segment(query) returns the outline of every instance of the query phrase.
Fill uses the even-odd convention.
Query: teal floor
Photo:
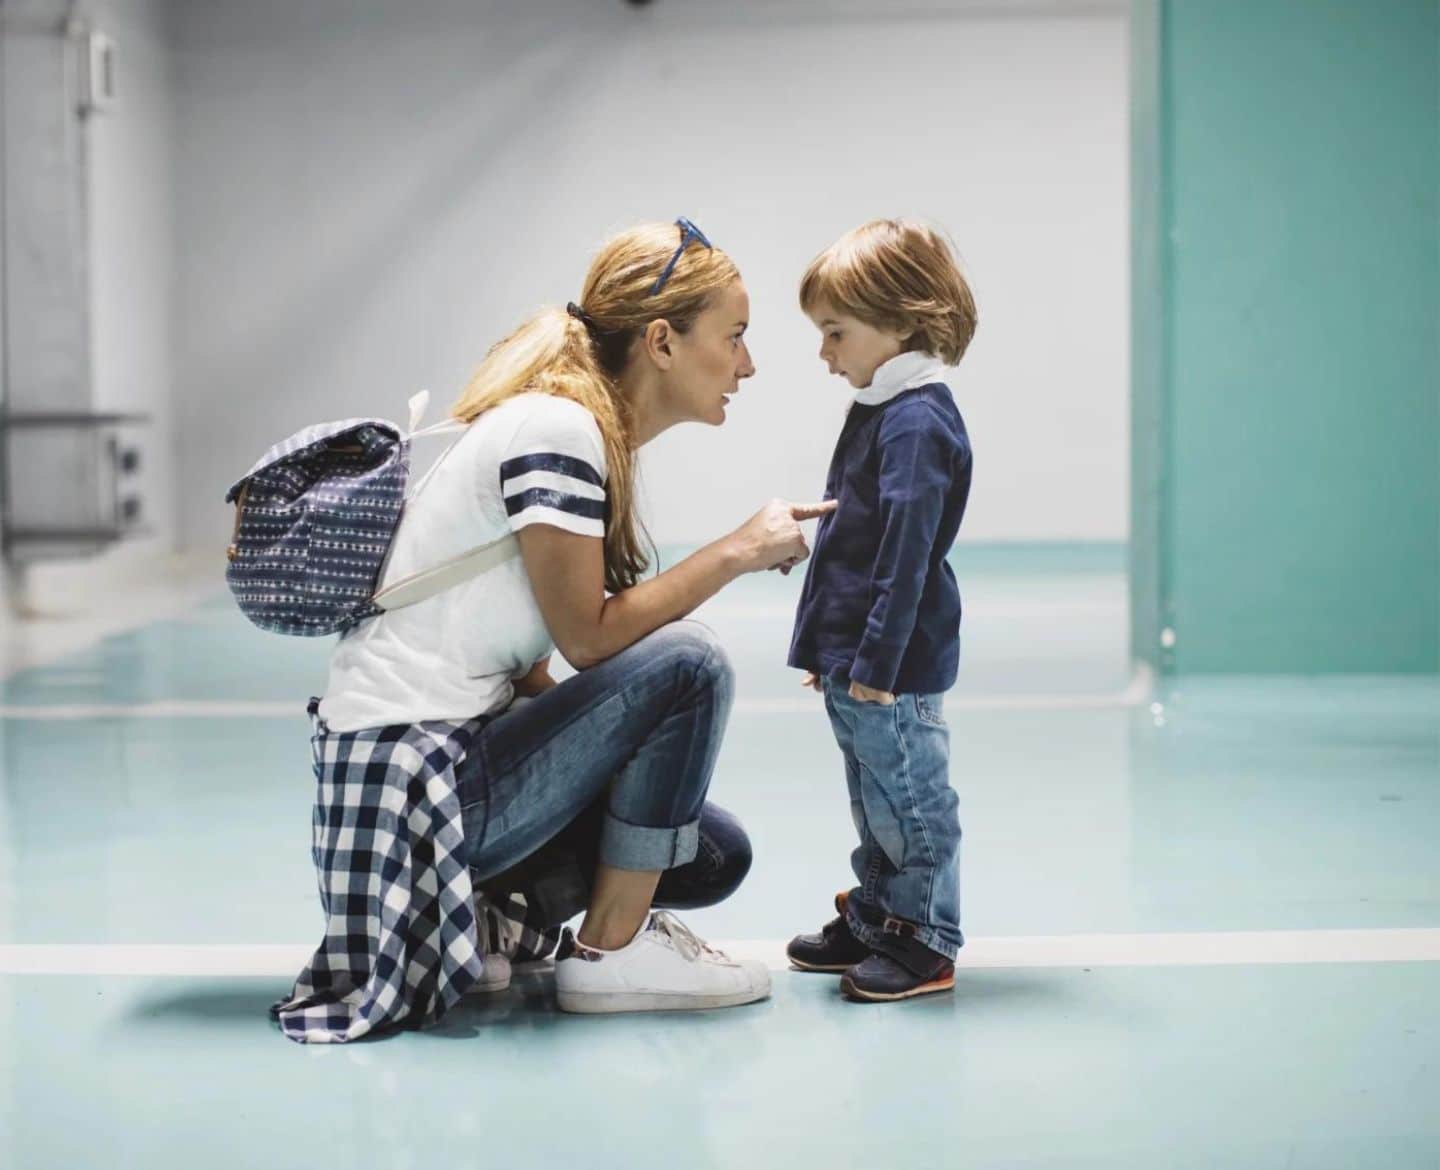
[[[263,1009],[286,989],[285,977],[0,974],[0,1167],[579,1165],[588,1167],[1440,1167],[1440,962],[993,969],[962,971],[954,998],[877,1008],[845,1006],[827,979],[777,972],[775,999],[759,1007],[702,1015],[577,1020],[555,1014],[544,972],[527,974],[505,997],[466,1003],[436,1030],[338,1049],[303,1049],[278,1037]],[[972,938],[1440,927],[1440,679],[1190,679],[1126,706],[1124,580],[1112,567],[1000,564],[970,574],[963,679],[950,698],[954,777],[965,823],[964,924]],[[302,702],[323,684],[324,646],[253,633],[224,598],[7,680],[0,695],[0,944],[313,944],[321,926],[308,853],[310,786]],[[833,742],[783,658],[796,582],[773,575],[744,579],[704,614],[733,650],[739,699],[711,795],[743,816],[757,847],[751,879],[729,903],[688,919],[713,939],[774,940],[819,924],[845,875],[851,829]],[[153,715],[120,708],[175,701],[238,702],[232,713]],[[60,718],[74,704],[118,709],[85,718]]]

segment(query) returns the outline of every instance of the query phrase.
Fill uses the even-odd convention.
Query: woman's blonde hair
[[[635,506],[634,451],[630,408],[617,384],[635,341],[652,321],[664,318],[677,333],[686,333],[717,292],[740,277],[728,255],[691,239],[659,293],[651,290],[683,238],[679,226],[649,222],[627,230],[605,244],[590,265],[576,315],[558,307],[545,307],[492,347],[450,413],[468,423],[493,406],[524,392],[542,392],[577,401],[595,417],[605,444],[607,467],[604,551],[606,590],[615,593],[634,585],[649,567],[649,560],[641,546]]]
[[[937,355],[952,365],[958,363],[972,340],[977,324],[977,311],[971,290],[962,273],[953,247],[941,233],[928,225],[903,219],[873,220],[845,234],[811,262],[800,282],[800,305],[805,312],[813,313],[827,304],[876,328],[911,334],[906,349]]]

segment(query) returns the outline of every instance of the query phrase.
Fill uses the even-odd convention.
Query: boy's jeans
[[[923,945],[953,960],[964,941],[959,924],[959,880],[958,857],[961,837],[957,796],[949,781],[949,733],[943,717],[940,695],[897,694],[894,705],[861,702],[848,696],[848,683],[828,676],[823,681],[826,709],[844,758],[852,815],[860,840],[850,859],[859,885],[847,900],[847,917],[853,934],[875,950],[886,951],[886,931],[910,933]]]

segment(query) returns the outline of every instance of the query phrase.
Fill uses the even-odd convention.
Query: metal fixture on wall
[[[144,533],[145,515],[138,479],[143,457],[136,434],[149,420],[147,415],[94,413],[6,414],[0,415],[0,433],[5,441],[6,457],[0,495],[5,508],[0,523],[0,550],[7,560],[35,561],[91,556],[119,540]],[[76,477],[62,495],[48,489],[55,468],[64,468]]]
[[[89,556],[143,530],[144,506],[138,483],[147,416],[100,411],[96,402],[91,338],[89,149],[94,117],[111,108],[116,99],[116,49],[114,43],[85,19],[74,0],[0,0],[0,549],[15,605],[25,566],[36,561]]]

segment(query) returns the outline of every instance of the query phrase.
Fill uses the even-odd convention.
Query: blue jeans
[[[846,681],[829,677],[823,679],[826,709],[844,759],[852,817],[860,840],[850,859],[859,886],[848,895],[847,919],[854,935],[876,950],[886,950],[886,931],[901,928],[930,949],[953,959],[964,941],[959,922],[959,850],[961,838],[957,796],[949,780],[949,734],[942,712],[940,695],[899,694],[890,706],[851,699]]]
[[[457,772],[469,865],[474,879],[486,887],[536,855],[546,844],[568,836],[572,855],[576,832],[594,843],[594,861],[617,868],[661,872],[693,864],[701,850],[702,811],[733,698],[733,669],[714,635],[701,624],[684,620],[664,627],[616,655],[487,722]],[[746,865],[748,869],[748,842],[741,831]],[[713,849],[707,844],[706,862],[713,861]]]
[[[588,907],[605,811],[603,797],[584,811],[552,840],[505,872],[477,883],[487,895],[502,903],[510,894],[521,893],[527,902],[527,919],[538,928],[560,926]],[[701,809],[698,831],[698,851],[693,861],[662,872],[652,904],[657,909],[690,910],[717,905],[736,891],[747,876],[753,860],[752,846],[744,827],[734,815],[708,800]]]

